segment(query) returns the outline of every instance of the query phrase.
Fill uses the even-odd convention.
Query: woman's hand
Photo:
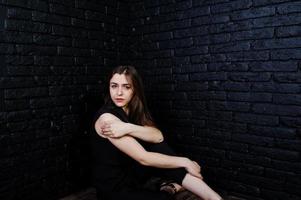
[[[119,138],[123,136],[128,134],[127,125],[127,123],[120,121],[114,121],[109,123],[107,122],[106,122],[101,125],[101,129],[102,135],[104,135],[106,137],[115,138]]]
[[[187,163],[185,167],[186,171],[192,175],[193,176],[197,177],[201,179],[203,179],[203,178],[200,172],[201,172],[201,168],[199,164],[196,162],[189,159],[188,159]]]

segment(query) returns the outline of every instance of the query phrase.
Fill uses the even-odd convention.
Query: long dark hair
[[[127,65],[115,67],[109,75],[107,79],[107,84],[108,82],[107,88],[106,86],[107,91],[105,99],[105,103],[110,105],[114,104],[110,96],[109,87],[109,85],[110,81],[114,74],[124,74],[128,80],[131,80],[133,89],[133,94],[132,98],[128,104],[128,116],[130,121],[136,124],[140,125],[155,126],[155,125],[148,109],[145,96],[142,82],[141,78],[136,69],[132,66]]]

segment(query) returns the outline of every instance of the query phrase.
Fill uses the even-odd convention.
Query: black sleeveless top
[[[123,109],[113,105],[106,105],[101,108],[96,114],[92,124],[93,128],[91,136],[91,142],[93,166],[93,178],[96,189],[100,192],[105,195],[109,195],[113,192],[118,192],[119,187],[131,186],[140,184],[135,180],[133,172],[133,166],[138,163],[117,148],[107,139],[102,137],[97,134],[94,127],[95,123],[100,116],[105,113],[109,113],[112,114],[121,120],[125,122],[129,122],[128,118],[126,114]]]

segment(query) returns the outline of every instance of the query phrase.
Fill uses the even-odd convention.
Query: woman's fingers
[[[201,167],[197,162],[193,161],[193,162],[200,173],[201,170]]]

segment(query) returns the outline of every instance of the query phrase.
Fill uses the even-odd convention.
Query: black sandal
[[[161,184],[160,187],[160,191],[164,191],[172,195],[173,195],[178,192],[178,191],[175,185],[174,186],[174,181],[170,180],[171,181],[166,181]]]

